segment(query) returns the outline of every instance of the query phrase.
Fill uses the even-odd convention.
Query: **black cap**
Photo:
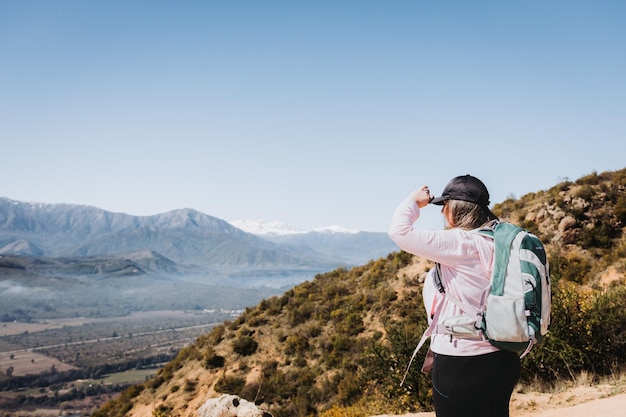
[[[480,205],[481,207],[488,208],[489,202],[489,193],[484,183],[477,178],[470,175],[454,177],[445,187],[441,196],[434,198],[431,202],[432,204],[443,205],[446,200],[459,200],[471,202]]]

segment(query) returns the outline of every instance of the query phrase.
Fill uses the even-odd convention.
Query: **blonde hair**
[[[449,214],[451,222],[450,227],[454,227],[469,230],[479,228],[498,218],[490,210],[475,203],[459,200],[447,200],[445,206]]]

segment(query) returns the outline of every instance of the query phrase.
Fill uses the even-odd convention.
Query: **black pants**
[[[501,350],[483,355],[466,357],[435,354],[432,372],[434,404],[437,417],[509,417],[509,403],[512,392],[520,376],[520,358],[514,353]]]

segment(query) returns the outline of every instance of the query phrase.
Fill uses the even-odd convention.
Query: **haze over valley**
[[[80,205],[28,203],[0,197],[0,315],[5,321],[41,318],[84,316],[92,317],[125,315],[132,311],[191,309],[240,309],[325,271],[341,266],[350,267],[383,256],[396,249],[385,233],[347,231],[336,227],[328,230],[292,233],[278,232],[257,235],[246,232],[221,219],[190,209],[182,209],[152,216],[133,216]]]

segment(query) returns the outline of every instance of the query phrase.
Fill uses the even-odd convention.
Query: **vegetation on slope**
[[[96,412],[94,416],[136,416],[150,414],[161,416],[190,416],[208,398],[224,393],[237,394],[249,400],[263,400],[274,416],[345,415],[350,407],[372,414],[429,410],[431,406],[429,378],[419,372],[425,349],[420,352],[405,385],[398,386],[410,355],[427,325],[421,297],[421,284],[431,264],[402,252],[397,252],[361,267],[328,272],[246,310],[237,320],[225,323],[186,348],[151,380],[131,388]],[[533,231],[546,243],[552,268],[553,308],[551,331],[540,349],[536,349],[523,360],[523,381],[539,380],[548,383],[565,378],[573,378],[583,370],[602,375],[623,369],[626,364],[626,326],[622,314],[626,307],[624,223],[626,219],[626,170],[600,174],[594,173],[575,182],[565,181],[548,190],[505,201],[493,208],[498,215]]]

